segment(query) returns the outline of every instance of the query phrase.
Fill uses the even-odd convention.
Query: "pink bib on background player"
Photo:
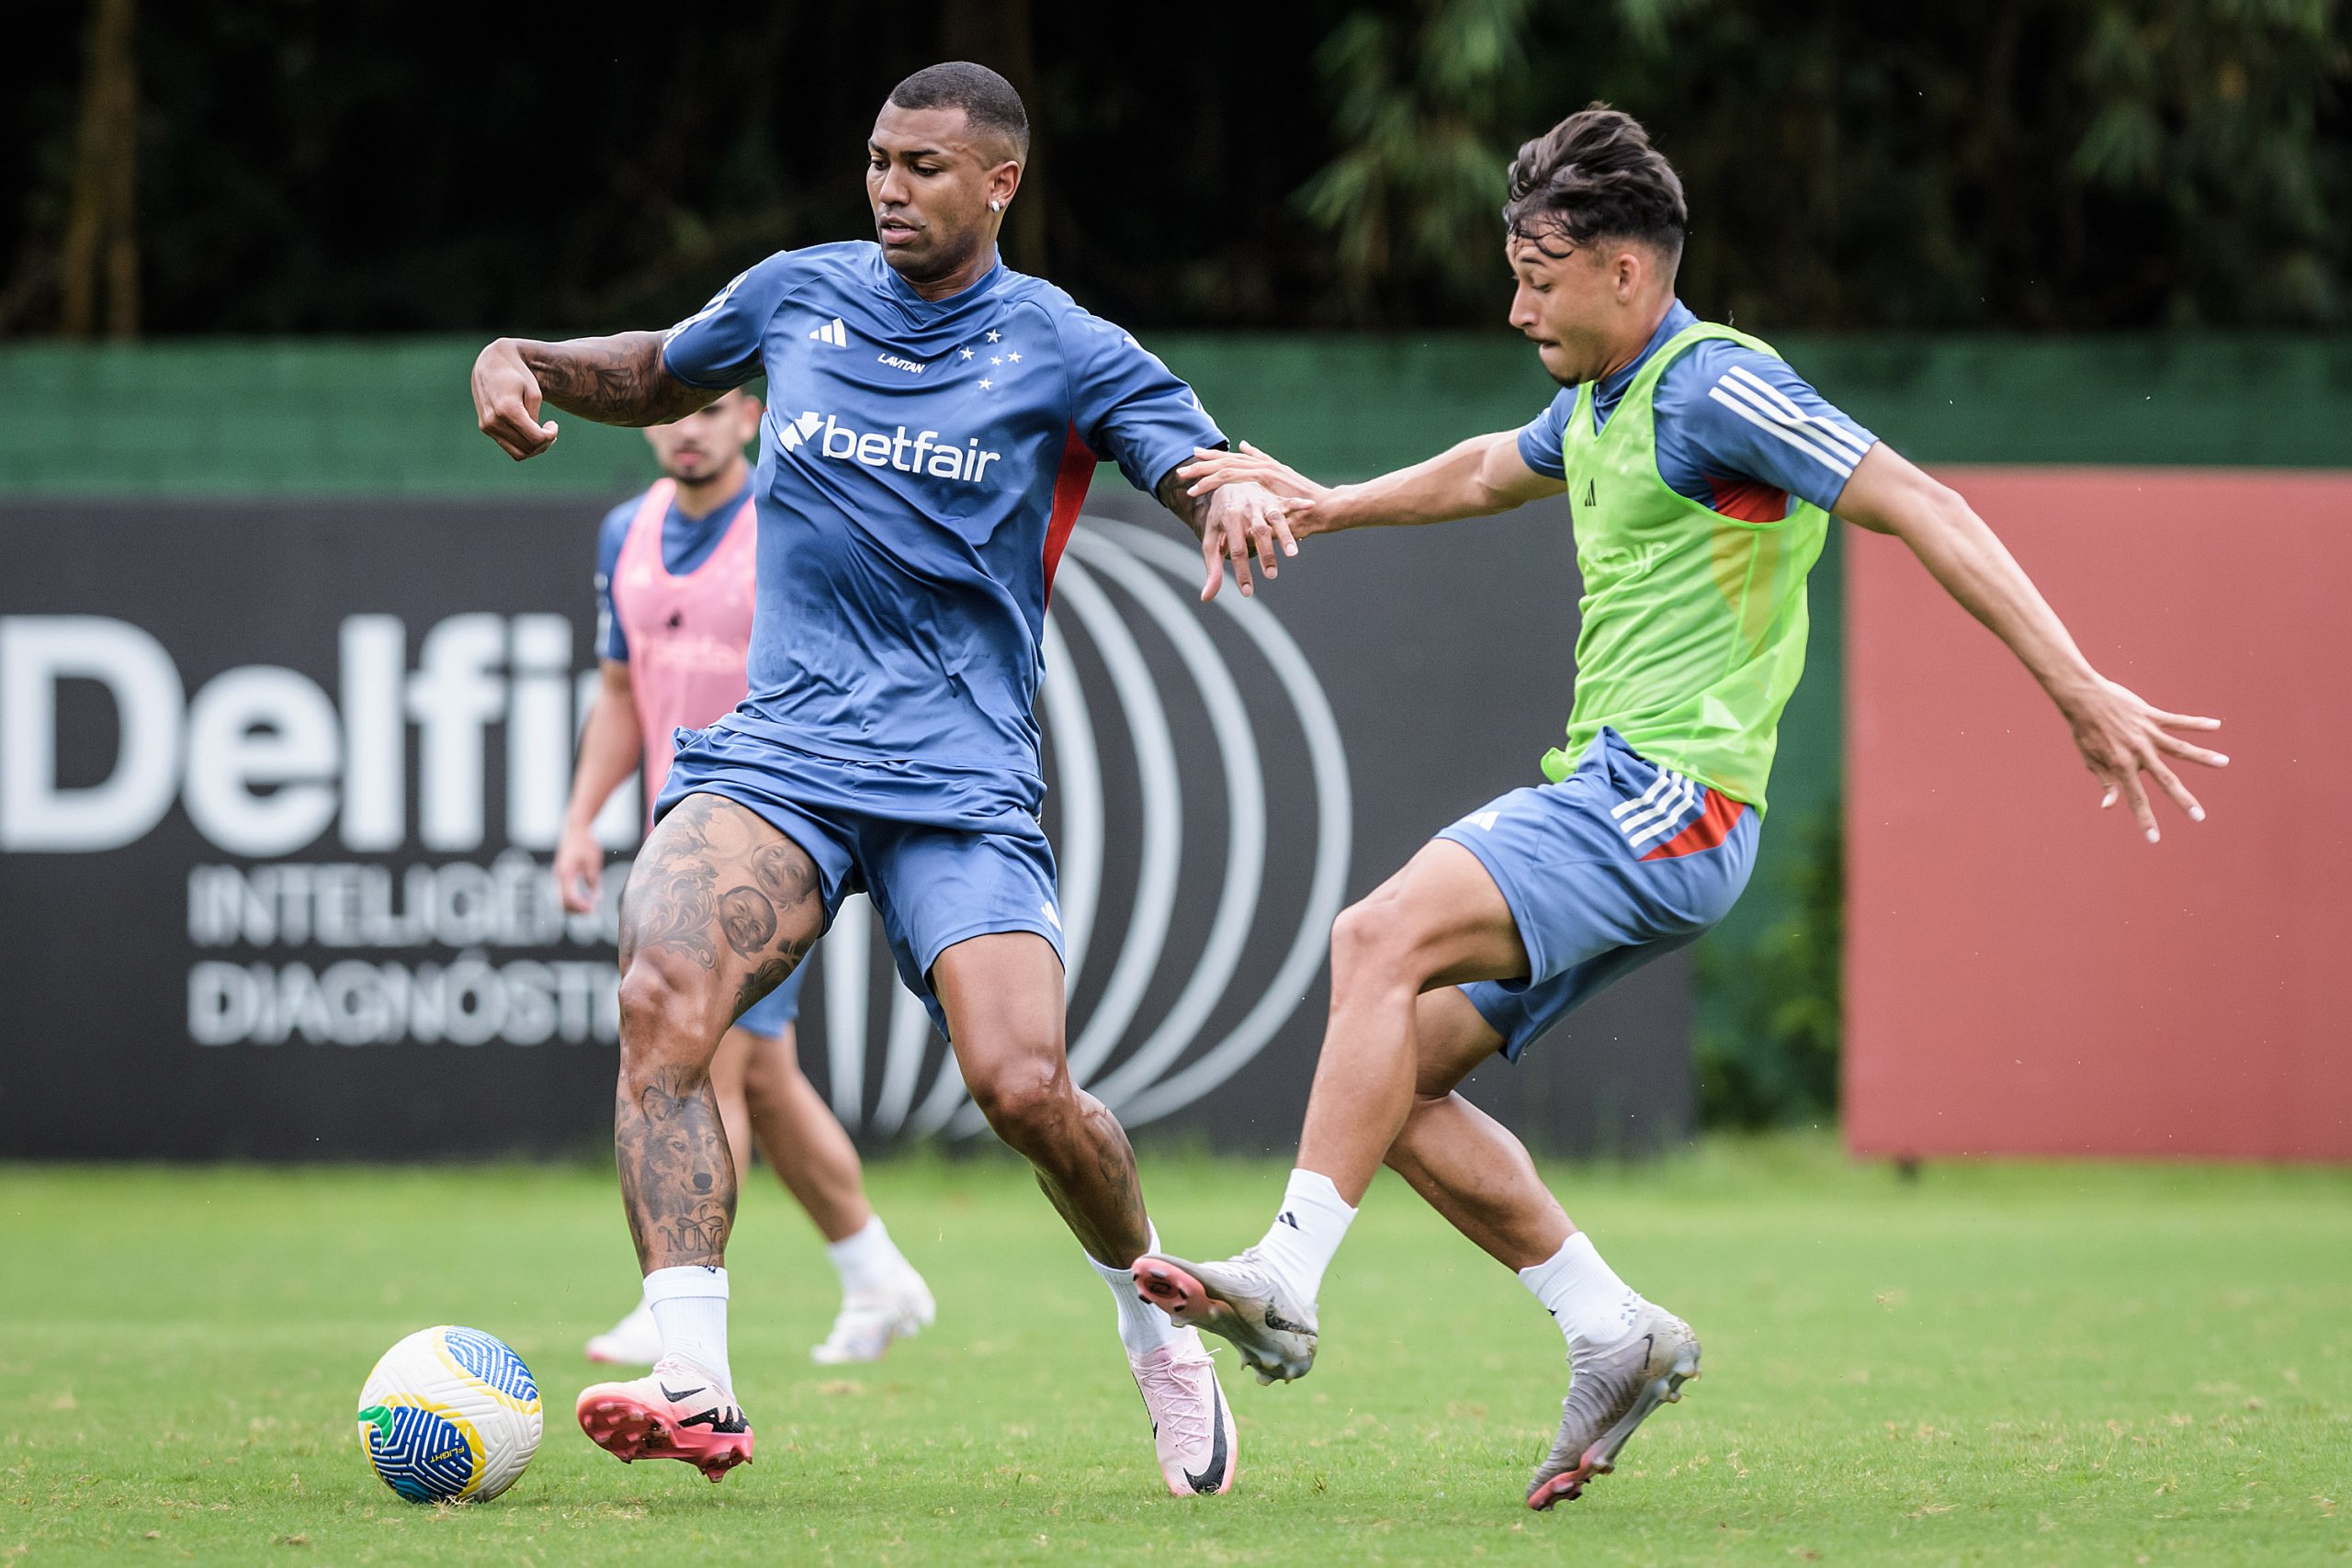
[[[709,556],[690,574],[674,575],[664,566],[661,534],[677,486],[666,478],[649,488],[631,520],[609,585],[613,607],[628,646],[635,705],[643,738],[644,797],[648,817],[673,761],[673,729],[705,728],[736,706],[748,693],[747,661],[754,604],[756,518],[754,502],[747,499]]]

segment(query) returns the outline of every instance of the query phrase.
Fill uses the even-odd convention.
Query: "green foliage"
[[[2352,321],[2352,8],[2342,0],[1973,0],[1970,5],[1856,6],[1842,0],[1316,0],[1255,8],[1204,60],[1179,64],[1160,10],[1068,0],[994,0],[992,30],[948,0],[896,0],[879,27],[870,6],[828,4],[613,18],[607,26],[468,31],[414,26],[399,7],[215,0],[138,8],[141,318],[150,333],[598,332],[676,320],[736,270],[776,250],[866,234],[860,151],[878,99],[899,74],[967,49],[1028,84],[1036,138],[1022,254],[1089,305],[1133,327],[1498,327],[1508,293],[1498,217],[1515,147],[1595,97],[1640,116],[1683,174],[1694,217],[1683,291],[1704,313],[1766,330],[2329,325]],[[0,333],[52,331],[84,61],[84,1],[31,6],[0,58]]]
[[[1697,952],[1700,986],[1724,999],[1726,1020],[1702,1023],[1694,1044],[1702,1125],[1716,1128],[1751,1128],[1828,1122],[1838,1110],[1841,1030],[1844,897],[1842,812],[1834,801],[1802,827],[1800,853],[1784,872],[1775,917],[1746,942],[1708,941]]]
[[[1408,38],[1443,60],[1452,12],[1487,7],[1400,1],[1359,11],[1317,58],[1332,93],[1338,156],[1307,187],[1311,211],[1340,242],[1341,301],[1366,325],[1451,320],[1492,269],[1493,218],[1431,187],[1476,137],[1507,148],[1597,97],[1640,117],[1682,174],[1692,211],[1682,291],[1706,313],[1767,329],[2321,323],[2352,321],[2352,228],[2337,218],[2352,202],[2345,90],[2352,85],[2352,21],[2337,0],[1994,0],[1964,6],[1851,7],[1827,0],[1618,0],[1611,6],[1510,11],[1515,51],[1474,99],[1448,99],[1396,63]],[[1450,223],[1476,230],[1419,249],[1395,245],[1395,207],[1429,192],[1428,229]],[[1498,194],[1501,158],[1479,189]]]
[[[2165,313],[2177,325],[2237,315],[2210,302],[2248,293],[2266,300],[2275,319],[2344,320],[2346,313],[2341,217],[2331,218],[2328,190],[2342,196],[2344,150],[2318,141],[2319,112],[2345,80],[2352,51],[2330,24],[2335,0],[2110,0],[2098,6],[2075,69],[2094,110],[2074,150],[2072,171],[2097,190],[2137,200],[2160,215],[2152,240],[2183,263],[2164,300]]]
[[[1344,150],[1302,187],[1296,199],[1310,220],[1332,237],[1344,306],[1357,318],[1379,316],[1398,309],[1395,295],[1435,292],[1453,304],[1468,301],[1499,275],[1498,214],[1504,199],[1504,171],[1516,145],[1510,128],[1517,101],[1525,98],[1530,0],[1419,0],[1408,8],[1359,9],[1336,25],[1316,53],[1316,66],[1332,91],[1334,135]]]

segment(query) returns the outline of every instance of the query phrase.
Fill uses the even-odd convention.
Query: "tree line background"
[[[2352,22],[2335,0],[1996,0],[1903,6],[1818,0],[1306,0],[1273,6],[1109,6],[1093,0],[865,0],[664,11],[601,6],[467,10],[374,0],[18,0],[0,62],[0,335],[586,331],[668,322],[742,266],[780,247],[870,235],[861,185],[863,134],[893,82],[938,58],[981,59],[1021,85],[1037,128],[1031,169],[1007,232],[1008,258],[1136,328],[1441,328],[1492,325],[1508,297],[1496,216],[1512,149],[1590,98],[1641,116],[1686,178],[1693,217],[1682,289],[1701,310],[1764,329],[2095,329],[2342,325],[2352,313]]]

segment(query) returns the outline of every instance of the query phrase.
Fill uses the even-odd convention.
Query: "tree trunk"
[[[138,265],[135,216],[138,99],[134,46],[135,0],[96,0],[91,19],[74,176],[60,260],[61,329],[67,337],[90,337],[98,329],[100,296],[105,295],[105,331],[115,339],[135,338],[139,330]]]

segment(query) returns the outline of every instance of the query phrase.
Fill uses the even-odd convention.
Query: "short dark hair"
[[[1022,100],[1011,83],[997,72],[978,63],[959,61],[933,64],[910,75],[891,90],[888,102],[906,109],[961,108],[974,131],[1001,133],[1011,141],[1018,159],[1026,161],[1030,141],[1029,122]]]
[[[1688,215],[1681,182],[1667,158],[1652,146],[1645,128],[1630,116],[1597,101],[1522,145],[1509,172],[1509,200],[1502,212],[1510,234],[1537,241],[1556,233],[1581,244],[1603,236],[1649,243],[1671,259],[1680,255]]]

